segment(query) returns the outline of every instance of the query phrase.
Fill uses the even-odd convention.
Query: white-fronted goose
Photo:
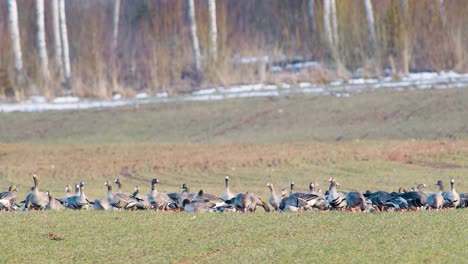
[[[68,199],[69,198],[74,195],[71,192],[71,187],[70,185],[66,185],[65,188],[65,193],[62,199],[62,201],[65,205]]]
[[[107,199],[110,205],[120,210],[125,209],[132,209],[136,206],[137,202],[137,201],[122,193],[113,193],[112,190],[112,184],[107,181],[106,180],[105,185],[105,187],[106,185],[108,190],[107,193]]]
[[[102,210],[109,211],[114,210],[114,207],[110,205],[107,199],[95,199],[93,203],[93,209],[96,210]]]
[[[49,201],[46,207],[46,210],[61,210],[65,209],[65,207],[59,200],[54,198],[54,196],[52,192],[49,191],[45,193],[48,195],[49,199]]]
[[[344,193],[340,192],[337,191],[337,186],[339,186],[339,184],[334,178],[330,178],[329,181],[330,182],[329,193],[327,200],[330,205],[333,209],[341,209],[347,207],[346,196]]]
[[[209,201],[191,201],[188,199],[184,199],[182,202],[182,206],[184,210],[185,211],[191,213],[196,213],[211,212],[215,212],[217,211],[216,206],[216,204]]]
[[[15,185],[11,185],[8,190],[9,191],[0,193],[0,211],[13,211],[13,207],[15,204],[16,200],[16,196],[15,192],[18,192],[19,190]]]
[[[148,200],[155,210],[163,210],[167,209],[172,202],[172,199],[164,192],[158,192],[156,186],[160,181],[158,180],[160,179],[153,179],[151,182],[151,191],[148,195]]]
[[[231,200],[236,197],[235,196],[230,190],[229,187],[229,182],[230,178],[229,176],[225,176],[225,192],[219,197],[225,201]]]
[[[144,196],[140,195],[138,186],[135,186],[135,188],[134,193],[130,196],[133,198],[137,200],[138,202],[136,205],[136,209],[139,210],[148,210],[152,207],[149,201],[147,196]]]
[[[366,207],[366,203],[364,195],[361,192],[357,191],[352,191],[354,192],[349,192],[346,196],[346,202],[348,207],[352,210],[356,210],[365,211]]]
[[[69,197],[66,204],[66,208],[74,210],[89,209],[90,203],[87,198],[84,192],[84,187],[85,185],[83,181],[78,185],[79,189],[79,195],[76,195]]]
[[[274,209],[276,212],[279,208],[280,203],[278,198],[275,192],[274,187],[272,183],[267,183],[267,187],[269,188],[270,193],[269,202],[270,204]]]
[[[266,203],[252,193],[247,191],[244,195],[244,193],[240,193],[236,196],[234,200],[234,204],[237,210],[237,211],[244,212],[254,212],[256,211],[256,207],[259,206],[263,207],[266,212],[270,212],[270,209]]]
[[[451,184],[451,190],[447,192],[443,192],[444,202],[444,207],[455,208],[460,204],[460,197],[458,193],[456,192],[454,184],[455,184],[455,182],[454,178],[451,178],[450,182]]]
[[[34,189],[27,198],[26,207],[27,209],[38,210],[44,210],[46,207],[48,203],[48,196],[44,193],[39,191],[39,180],[37,175],[33,174],[34,185]]]
[[[195,195],[192,201],[199,201],[210,202],[215,203],[217,207],[220,206],[226,205],[225,200],[224,200],[219,197],[210,193],[206,193],[202,188],[198,193],[199,194]]]
[[[279,210],[282,211],[286,212],[287,211],[296,212],[301,210],[303,205],[302,205],[300,200],[299,200],[293,196],[290,197],[290,196],[285,188],[282,188],[281,193],[281,197],[280,201]]]
[[[434,184],[439,186],[439,190],[435,193],[429,195],[427,199],[428,205],[430,208],[437,209],[441,209],[444,204],[444,198],[442,194],[444,187],[442,181],[439,180],[439,181]]]
[[[181,186],[182,191],[179,195],[177,201],[178,206],[182,207],[183,200],[187,199],[191,201],[192,201],[197,194],[195,193],[190,193],[190,190],[187,184],[183,183]]]

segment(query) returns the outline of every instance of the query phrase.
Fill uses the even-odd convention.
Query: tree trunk
[[[330,0],[331,14],[331,19],[333,38],[334,44],[336,49],[338,50],[339,45],[338,32],[337,16],[336,5],[336,1],[334,0]]]
[[[216,8],[216,0],[208,0],[209,12],[209,19],[210,39],[210,53],[213,59],[217,61],[217,29]]]
[[[63,71],[62,54],[62,50],[60,33],[59,12],[58,4],[58,0],[51,0],[51,4],[52,24],[53,36],[54,38],[55,62],[57,70],[58,76],[62,77]]]
[[[307,11],[309,27],[310,31],[309,30],[311,46],[312,46],[312,48],[315,43],[315,37],[314,35],[316,30],[315,29],[314,17],[315,17],[314,11],[315,7],[314,0],[308,0],[307,5]]]
[[[372,52],[372,56],[375,56],[376,50],[376,37],[374,21],[373,9],[371,0],[364,0],[365,9],[366,13],[367,27],[368,27],[369,39],[371,44]]]
[[[36,16],[37,22],[36,20],[37,26],[37,45],[38,49],[41,68],[42,77],[45,82],[49,80],[48,57],[47,52],[47,48],[45,36],[44,10],[44,0],[36,0]]]
[[[16,84],[18,85],[22,83],[23,79],[23,65],[21,48],[18,21],[18,16],[17,5],[16,0],[8,0],[8,4],[9,22],[12,41],[12,46],[14,54],[15,63],[16,79]]]
[[[191,38],[193,53],[194,60],[196,69],[198,74],[201,73],[201,67],[199,42],[198,40],[196,23],[195,16],[195,11],[194,0],[187,0],[188,8],[188,13],[190,24],[190,30]]]
[[[323,16],[324,32],[329,45],[332,52],[333,57],[337,56],[336,55],[335,45],[334,43],[332,30],[330,20],[330,0],[323,0],[324,9],[323,12]]]
[[[69,51],[68,40],[66,20],[65,5],[65,0],[58,0],[59,2],[59,10],[61,41],[62,41],[63,53],[64,74],[65,80],[65,90],[66,94],[70,95],[73,93],[71,83],[71,73],[69,55]]]
[[[115,53],[115,49],[117,48],[118,35],[119,25],[120,3],[122,1],[118,0],[115,0],[114,3],[113,23],[113,31],[112,48],[112,52]]]
[[[438,0],[438,5],[439,15],[441,19],[442,23],[442,25],[445,29],[446,25],[446,18],[445,13],[444,0]]]

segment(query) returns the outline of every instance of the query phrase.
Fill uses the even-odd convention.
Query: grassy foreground
[[[414,263],[463,263],[468,257],[466,245],[468,215],[464,209],[439,212],[359,214],[339,213],[265,214],[202,214],[137,212],[42,212],[22,214],[1,214],[2,225],[9,227],[2,230],[0,262],[17,263],[61,262],[126,263],[130,262],[169,263],[187,263],[204,262],[213,263],[232,262],[242,263],[337,262],[356,263],[395,262]]]

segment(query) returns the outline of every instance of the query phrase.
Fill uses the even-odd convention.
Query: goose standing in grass
[[[45,209],[48,210],[61,210],[65,209],[65,207],[58,199],[54,198],[54,196],[52,192],[49,191],[45,193],[48,195],[49,199],[49,201]]]
[[[66,207],[69,209],[78,210],[85,209],[89,209],[90,203],[87,198],[84,192],[84,187],[85,185],[83,181],[78,185],[79,189],[79,195],[76,195],[71,197],[67,200]]]
[[[13,207],[15,204],[16,200],[16,196],[15,192],[18,192],[19,190],[15,185],[11,185],[8,190],[9,191],[0,193],[0,211],[13,211]]]
[[[435,193],[429,195],[427,200],[428,204],[429,207],[433,209],[441,209],[444,204],[444,198],[442,194],[444,189],[444,187],[442,181],[439,180],[439,181],[434,184],[439,186],[439,190]]]
[[[219,197],[225,201],[231,200],[236,197],[235,196],[230,190],[229,185],[230,176],[229,178],[229,176],[225,176],[225,192]]]
[[[337,191],[337,186],[341,185],[333,178],[330,178],[329,181],[330,182],[329,193],[327,200],[330,205],[333,209],[341,209],[347,207],[346,196],[344,193],[340,192]]]
[[[65,193],[62,199],[63,204],[67,204],[66,203],[68,199],[69,198],[74,195],[71,192],[71,187],[70,185],[66,185],[65,188]]]
[[[193,193],[190,193],[190,190],[187,184],[183,183],[181,186],[182,191],[179,195],[177,201],[178,206],[183,207],[182,202],[183,204],[183,200],[187,199],[190,201],[192,201],[197,194]]]
[[[302,210],[302,206],[304,205],[301,205],[299,200],[293,196],[292,196],[288,194],[286,189],[284,188],[282,188],[281,193],[281,200],[278,202],[280,203],[279,208],[280,211],[287,211],[296,212]]]
[[[443,192],[444,202],[444,207],[455,208],[460,204],[460,197],[458,193],[456,192],[454,184],[455,184],[455,182],[454,178],[451,178],[450,182],[451,184],[451,190],[447,192]]]
[[[48,203],[48,196],[44,193],[39,191],[39,180],[37,175],[33,173],[34,186],[34,190],[27,196],[26,207],[27,209],[32,210],[44,210],[46,207]]]
[[[112,190],[112,184],[106,180],[105,185],[105,187],[106,185],[108,190],[106,196],[108,201],[111,206],[119,210],[126,209],[132,209],[136,206],[137,202],[137,201],[122,193],[113,193]]]
[[[272,183],[267,183],[267,186],[270,192],[269,202],[272,207],[273,207],[275,211],[279,210],[279,207],[280,203],[278,198],[275,192],[274,187]]]
[[[141,196],[139,192],[139,188],[140,187],[136,186],[135,187],[134,193],[131,196],[131,198],[133,198],[137,200],[138,202],[136,205],[136,209],[139,210],[149,210],[151,209],[151,205],[149,201],[147,196]]]
[[[170,204],[173,203],[171,198],[164,192],[158,192],[156,188],[156,184],[160,183],[159,179],[153,179],[151,182],[151,191],[148,195],[148,200],[155,210],[164,210],[168,209]]]

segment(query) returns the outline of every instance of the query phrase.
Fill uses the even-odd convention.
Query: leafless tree
[[[36,12],[37,34],[37,44],[41,69],[42,76],[43,80],[48,81],[49,79],[48,57],[47,52],[47,48],[45,36],[44,10],[44,0],[36,0]]]
[[[376,37],[374,21],[373,9],[371,0],[364,0],[365,9],[366,13],[367,26],[369,35],[369,39],[371,44],[372,51],[372,55],[374,56],[376,51]]]
[[[51,5],[52,23],[52,27],[54,42],[54,55],[56,67],[59,76],[62,76],[63,72],[63,64],[62,49],[60,33],[59,12],[58,4],[58,0],[51,0]]]
[[[192,42],[193,55],[196,69],[199,74],[201,71],[201,59],[199,43],[197,32],[197,29],[195,15],[195,9],[194,0],[187,0],[188,9],[188,13],[190,24],[191,44]]]
[[[67,29],[66,21],[65,4],[65,0],[58,0],[59,2],[59,11],[61,39],[63,50],[63,59],[64,69],[65,85],[66,93],[68,94],[72,94],[71,78],[71,74],[69,54],[68,36]]]
[[[213,59],[217,61],[217,26],[216,5],[216,0],[208,0],[209,14],[209,20],[210,40],[210,53]]]
[[[13,50],[15,63],[16,79],[16,84],[21,84],[23,80],[23,67],[22,54],[20,40],[20,36],[18,22],[18,15],[17,4],[16,0],[8,0],[8,5],[9,23],[12,42],[12,46]]]
[[[113,25],[113,31],[112,46],[112,50],[114,53],[117,46],[118,37],[119,25],[120,5],[121,0],[114,0]]]

